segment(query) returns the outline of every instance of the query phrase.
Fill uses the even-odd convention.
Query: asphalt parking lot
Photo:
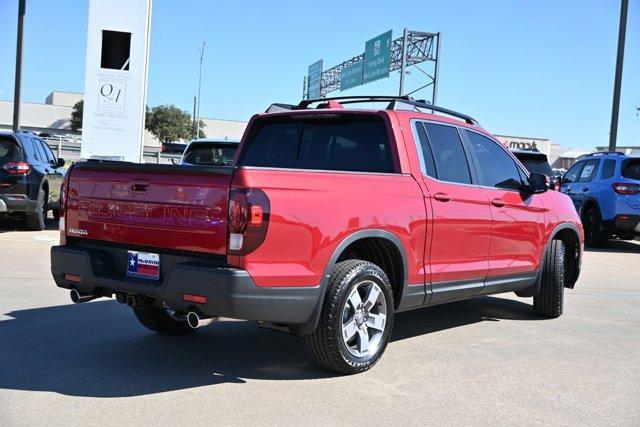
[[[397,317],[393,339],[380,363],[366,374],[340,378],[312,365],[301,339],[278,332],[260,329],[254,323],[226,320],[186,337],[167,337],[152,334],[138,324],[130,310],[112,300],[103,299],[73,306],[66,291],[56,288],[49,274],[49,248],[58,240],[57,225],[44,232],[27,232],[13,223],[0,221],[0,425],[173,424],[199,423],[216,424],[473,424],[640,425],[640,242],[613,241],[606,250],[585,252],[583,271],[575,290],[566,292],[565,314],[558,320],[540,320],[532,316],[531,301],[511,294],[482,298],[401,314]]]

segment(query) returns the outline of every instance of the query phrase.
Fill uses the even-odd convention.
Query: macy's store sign
[[[549,156],[551,149],[551,140],[546,139],[505,136],[496,135],[497,138],[506,146],[511,150],[536,150]]]

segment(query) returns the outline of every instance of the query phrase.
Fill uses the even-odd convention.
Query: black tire
[[[376,364],[384,352],[390,338],[393,327],[394,313],[394,305],[392,288],[386,275],[381,268],[370,262],[359,260],[349,260],[338,263],[334,267],[328,285],[319,321],[315,331],[311,334],[305,337],[307,346],[314,360],[323,367],[342,374],[354,374],[366,371]],[[386,322],[379,333],[378,342],[375,351],[360,358],[351,353],[343,339],[343,319],[347,305],[347,301],[354,289],[372,281],[384,296],[384,308],[381,300],[376,300],[375,308],[370,312],[384,310],[386,317]],[[367,317],[364,317],[365,323],[368,327]],[[370,332],[366,331],[368,337]]]
[[[585,243],[588,247],[597,248],[602,248],[606,245],[611,236],[604,228],[599,210],[594,207],[590,207],[585,213],[583,219],[583,223],[585,234]]]
[[[545,255],[540,288],[539,293],[534,296],[533,303],[534,313],[539,316],[550,318],[556,318],[562,315],[563,309],[563,304],[565,272],[565,248],[564,243],[560,240],[553,240]]]
[[[47,194],[45,190],[41,189],[39,193],[36,211],[25,214],[26,225],[29,230],[38,231],[43,231],[46,227],[46,215],[48,210],[47,205]]]
[[[191,333],[194,331],[187,323],[186,318],[183,320],[178,320],[170,316],[165,309],[149,305],[140,305],[132,309],[136,317],[143,326],[152,331],[163,334],[172,335],[183,335]]]

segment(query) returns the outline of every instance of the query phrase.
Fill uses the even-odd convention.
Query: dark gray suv
[[[37,136],[29,132],[20,131],[15,133],[0,133],[0,216],[12,216],[25,220],[28,228],[32,230],[44,230],[47,212],[52,209],[54,218],[59,219],[60,189],[65,172],[63,159],[57,158],[49,147]]]

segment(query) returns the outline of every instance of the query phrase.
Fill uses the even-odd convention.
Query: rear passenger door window
[[[425,133],[418,132],[425,169],[425,173],[442,181],[466,184],[472,184],[471,175],[467,158],[460,137],[456,128],[452,126],[430,123],[423,123],[424,127]],[[426,141],[421,140],[426,136]]]
[[[514,160],[504,149],[491,139],[472,131],[464,130],[469,140],[476,162],[478,178],[480,185],[490,187],[511,190],[521,190],[523,186],[522,181],[522,175]]]

